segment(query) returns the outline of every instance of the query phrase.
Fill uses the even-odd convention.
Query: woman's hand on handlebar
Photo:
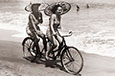
[[[70,36],[73,32],[71,31],[69,31]]]
[[[69,31],[69,34],[61,36],[63,37],[67,37],[71,36],[73,32],[71,31]]]

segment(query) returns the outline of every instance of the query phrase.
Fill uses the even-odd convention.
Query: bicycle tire
[[[67,49],[64,49],[66,50],[62,52],[61,59],[61,63],[65,71],[71,74],[76,75],[77,74],[82,70],[83,66],[83,61],[84,63],[83,58],[80,52],[77,48],[73,47],[67,47]],[[78,60],[79,60],[79,61],[78,62]]]
[[[29,59],[29,60],[33,58],[36,54],[35,50],[33,50],[33,48],[34,40],[30,37],[26,37],[23,41],[22,46],[23,44],[23,54],[24,58]]]

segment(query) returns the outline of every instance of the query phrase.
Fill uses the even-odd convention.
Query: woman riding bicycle
[[[83,58],[79,50],[76,48],[72,46],[67,46],[66,42],[64,38],[65,37],[67,37],[71,35],[71,33],[70,31],[70,35],[60,36],[58,29],[60,28],[61,15],[69,11],[71,7],[72,6],[68,3],[64,2],[58,2],[60,3],[55,3],[52,7],[52,5],[48,7],[46,7],[45,12],[46,15],[50,16],[50,20],[49,24],[50,22],[47,32],[47,36],[49,39],[49,41],[46,37],[47,42],[46,40],[46,46],[48,42],[49,43],[52,43],[53,45],[54,46],[50,49],[49,54],[53,51],[54,52],[54,54],[52,54],[52,58],[56,60],[58,58],[60,59],[57,61],[61,62],[61,64],[63,68],[63,70],[64,70],[69,73],[75,75],[76,75],[82,70],[83,66]],[[48,59],[44,56],[48,54],[46,52],[44,55],[44,49],[45,48],[41,49],[40,50],[41,57],[38,52],[37,54],[36,51],[33,50],[33,46],[34,47],[36,47],[36,45],[34,46],[35,42],[31,37],[26,37],[23,41],[22,46],[23,44],[23,50],[24,58],[27,58],[25,59],[33,61],[37,58],[35,57],[40,58],[38,59],[44,63],[44,58],[46,59]],[[34,28],[37,23],[38,25],[38,22],[35,22],[34,18],[30,14],[30,17],[29,18],[33,20],[30,20],[30,23],[29,26],[27,27],[31,27],[30,30],[32,31],[32,35],[34,33],[36,37],[36,29],[35,31]],[[53,50],[57,45],[56,41],[58,41],[60,46],[58,47],[59,49],[55,51],[54,51]],[[35,26],[30,25],[31,24],[34,23],[33,25],[34,25]],[[63,43],[62,47],[61,44],[61,43]],[[38,55],[39,57],[36,56]],[[32,27],[33,29],[31,29]],[[37,50],[36,48],[35,50]],[[47,46],[46,47],[47,49]]]
[[[45,36],[41,30],[40,29],[39,25],[42,23],[43,23],[42,14],[38,9],[41,4],[37,3],[33,4],[31,6],[31,13],[30,13],[28,18],[29,20],[27,28],[26,27],[27,34],[31,36],[34,40],[35,44],[34,45],[38,46],[39,37],[40,38],[44,39],[43,40],[43,42],[44,44]],[[37,48],[36,46],[36,49],[37,50],[40,50],[38,49]],[[37,52],[38,52],[39,51],[37,51]]]
[[[35,3],[37,4],[32,4],[31,7],[31,13],[30,13],[28,18],[29,20],[28,25],[26,29],[27,30],[27,34],[31,36],[31,37],[35,39],[35,41],[38,40],[37,36],[41,37],[42,39],[44,36],[44,35],[42,31],[41,31],[39,26],[42,22],[43,24],[42,14],[38,9],[40,5],[39,3]]]
[[[60,22],[61,24],[61,15],[65,13],[67,12],[67,8],[66,10],[65,8],[65,4],[64,6],[63,1],[62,3],[60,2],[55,4],[52,6],[51,4],[52,8],[51,9],[49,5],[50,10],[51,14],[50,13],[49,26],[46,34],[48,38],[51,42],[52,43],[52,47],[50,49],[48,53],[48,57],[50,54],[51,53],[53,52],[53,48],[54,49],[58,46],[56,45],[60,45],[62,41],[61,35],[60,34],[58,30],[59,29],[61,29]],[[46,9],[47,11],[48,6]],[[57,42],[58,40],[58,44]],[[66,11],[66,12],[65,12],[65,11]]]

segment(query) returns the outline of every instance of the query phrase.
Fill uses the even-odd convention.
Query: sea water
[[[115,57],[115,12],[115,5],[92,5],[88,10],[85,6],[81,6],[80,9],[81,10],[77,12],[75,6],[76,5],[73,5],[71,10],[66,14],[62,15],[61,25],[62,29],[61,31],[65,34],[68,33],[69,30],[72,30],[73,31],[73,35],[70,37],[66,38],[67,45],[69,46],[73,46],[84,52],[97,54],[105,56]],[[18,31],[19,33],[11,36],[16,37],[23,37],[23,38],[27,36],[26,31],[26,29],[25,31],[28,21],[28,16],[30,12],[26,12],[24,9],[25,6],[19,5],[18,5],[15,3],[1,3],[0,14],[0,29],[13,30]],[[43,16],[43,23],[40,27],[43,32],[46,33],[47,28],[49,23],[49,17],[45,15],[43,11],[42,10]]]

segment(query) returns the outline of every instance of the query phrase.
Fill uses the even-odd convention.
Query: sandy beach
[[[3,35],[1,40],[0,41],[0,76],[74,76],[72,75],[71,75],[59,69],[59,67],[52,68],[50,67],[45,67],[45,64],[40,64],[32,63],[23,58],[23,54],[22,49],[21,42],[17,42],[18,41],[18,37],[16,42],[16,37],[15,38],[8,36],[12,34],[12,31],[2,30],[0,31],[5,33],[4,34],[2,33]],[[82,53],[84,60],[84,65],[83,70],[79,73],[83,76],[114,76],[115,74],[115,69],[114,62],[115,64],[115,59],[114,57],[110,57],[102,56],[94,54],[90,54],[82,52]],[[8,32],[11,34],[7,35],[7,33]],[[13,40],[9,40],[10,37]]]

